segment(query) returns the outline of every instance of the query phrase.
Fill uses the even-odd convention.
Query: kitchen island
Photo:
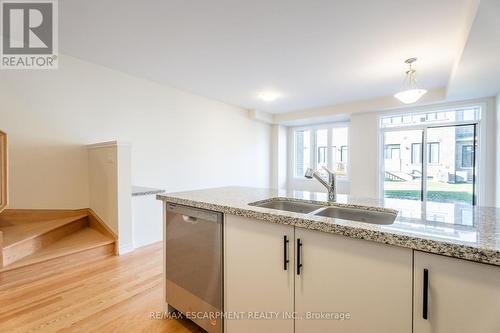
[[[338,195],[336,203],[326,202],[326,194],[318,193],[237,187],[226,187],[188,192],[157,195],[167,204],[199,208],[223,214],[224,311],[293,313],[296,317],[271,320],[258,320],[247,318],[224,321],[225,332],[263,331],[278,332],[318,332],[336,330],[340,332],[499,332],[500,320],[487,309],[500,308],[500,260],[500,208],[476,207],[454,204],[392,199],[377,200]],[[315,215],[326,206],[371,211],[395,216],[393,224],[379,224]],[[307,213],[294,212],[258,206],[278,199],[284,201],[317,204],[321,209]],[[329,314],[337,319],[327,319]]]

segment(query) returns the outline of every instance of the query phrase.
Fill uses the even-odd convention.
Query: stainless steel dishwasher
[[[220,314],[223,310],[222,233],[222,226],[223,214],[217,212],[168,203],[166,207],[166,239],[165,243],[166,275],[166,300],[168,305],[185,314],[198,325],[210,333],[221,333],[223,329],[223,322]]]

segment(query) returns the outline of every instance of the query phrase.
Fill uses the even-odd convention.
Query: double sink
[[[317,216],[335,218],[352,221],[383,225],[388,225],[393,224],[397,216],[397,213],[391,210],[387,210],[383,211],[379,210],[370,210],[369,207],[363,208],[344,207],[339,204],[332,205],[311,203],[305,201],[295,200],[287,200],[280,198],[275,198],[268,200],[248,204],[252,206],[266,208]]]

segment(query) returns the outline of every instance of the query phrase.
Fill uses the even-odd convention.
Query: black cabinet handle
[[[302,243],[299,237],[297,240],[297,275],[300,275],[302,265],[301,260],[301,251]]]
[[[429,274],[428,269],[424,269],[423,272],[423,311],[422,316],[424,320],[427,320],[428,318],[428,276]]]
[[[283,238],[283,242],[284,250],[283,248],[284,258],[284,270],[287,270],[289,261],[288,256],[288,245],[289,241],[287,236],[285,234]]]

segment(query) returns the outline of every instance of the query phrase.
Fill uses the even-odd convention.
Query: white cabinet
[[[294,248],[293,244],[294,228],[290,226],[261,222],[225,214],[224,241],[225,265],[225,311],[233,313],[244,312],[245,316],[255,312],[257,316],[262,312],[283,314],[293,312],[294,308]],[[257,320],[240,318],[231,320],[225,319],[225,333],[259,332],[264,333],[293,333],[293,319],[284,320],[280,319]],[[285,268],[285,253],[289,261]]]
[[[500,333],[500,267],[483,264],[415,251],[414,256],[414,333],[468,333],[472,332],[491,333]],[[425,283],[424,270],[427,270],[427,289]],[[424,310],[427,303],[427,311]],[[427,315],[425,320],[425,311]]]
[[[277,224],[267,223],[226,214],[224,235],[225,271],[225,311],[232,313],[264,312],[280,314],[280,320],[225,320],[225,333],[258,332],[296,333],[335,332],[370,332],[399,333],[412,332],[412,250],[310,230]],[[299,317],[295,320],[281,320],[281,315],[295,313]],[[317,316],[329,316],[329,319],[321,319]],[[297,263],[302,264],[299,275]],[[288,262],[285,270],[285,254]],[[300,251],[297,243],[301,242]]]
[[[412,250],[310,230],[296,228],[295,233],[296,240],[302,244],[300,251],[300,274],[296,274],[295,287],[295,309],[302,318],[308,313],[323,314],[348,313],[350,320],[296,320],[295,333],[351,332],[356,333],[372,332],[397,333],[412,332]]]

